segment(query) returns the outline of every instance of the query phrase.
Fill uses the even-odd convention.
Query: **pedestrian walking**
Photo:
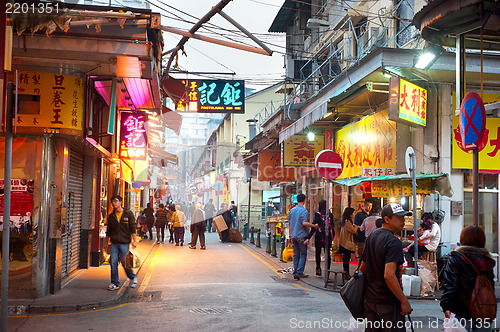
[[[190,229],[192,234],[192,238],[191,243],[189,247],[191,249],[196,249],[197,239],[199,236],[200,244],[200,249],[204,250],[206,249],[205,244],[205,221],[204,212],[201,208],[201,203],[197,202],[191,220],[191,224]]]
[[[180,206],[179,204],[175,206],[175,211],[172,215],[172,222],[174,229],[175,246],[183,246],[184,242],[184,238],[186,219],[184,212],[181,209],[181,204]]]
[[[207,229],[209,233],[210,233],[212,229],[212,225],[215,209],[215,207],[213,203],[213,199],[211,198],[210,198],[208,203],[206,203],[204,207],[205,215],[207,223]]]
[[[175,233],[172,217],[174,212],[175,212],[175,207],[173,204],[169,204],[168,206],[167,213],[167,227],[170,235],[169,239],[169,243],[174,243]]]
[[[367,239],[360,270],[365,276],[365,291],[364,306],[366,321],[366,331],[406,331],[404,324],[404,316],[411,313],[412,309],[408,299],[404,294],[400,283],[403,260],[402,242],[394,235],[401,231],[405,223],[405,216],[412,216],[411,212],[405,211],[399,204],[391,203],[382,208],[382,216],[383,222],[382,227],[373,231]]]
[[[151,203],[147,203],[147,207],[143,210],[143,214],[146,218],[146,224],[148,228],[149,235],[149,239],[153,241],[154,241],[153,236],[153,232],[152,230],[155,223],[155,219],[154,212],[153,208],[151,207]]]
[[[231,211],[232,224],[232,228],[236,228],[238,215],[238,209],[234,201],[231,201],[230,209]]]
[[[365,232],[360,230],[359,226],[360,227],[365,219],[369,216],[373,205],[373,202],[371,198],[366,198],[363,206],[363,210],[357,213],[353,221],[354,225],[358,226],[358,230],[354,237],[354,241],[357,247],[357,254],[358,258],[361,258],[363,252],[365,240],[366,240],[366,236]]]
[[[308,236],[309,240],[315,233],[315,248],[316,270],[315,277],[321,277],[321,252],[326,250],[325,254],[325,258],[327,261],[327,269],[330,269],[331,263],[331,256],[329,248],[331,248],[332,240],[335,236],[335,231],[333,223],[333,215],[328,210],[328,215],[327,217],[326,200],[321,200],[318,205],[318,212],[315,213],[315,216],[313,221],[313,225],[319,225],[319,228],[312,227]],[[328,219],[329,233],[325,238],[327,221]],[[325,239],[328,244],[325,247]],[[324,249],[327,247],[329,249]]]
[[[156,213],[156,218],[155,225],[157,236],[157,244],[161,243],[160,242],[160,232],[161,234],[161,242],[163,245],[164,239],[164,234],[165,228],[167,221],[167,212],[163,203],[160,203],[158,209]]]
[[[297,195],[297,206],[291,209],[289,214],[290,236],[292,241],[294,270],[293,275],[295,280],[309,277],[304,272],[307,256],[307,245],[309,241],[308,236],[308,227],[313,227],[317,229],[320,228],[318,224],[314,225],[308,221],[308,211],[304,208],[305,200],[305,195],[301,193]]]
[[[466,301],[470,301],[472,292],[479,274],[485,275],[494,289],[494,274],[493,269],[495,265],[494,259],[485,247],[486,240],[484,231],[479,226],[468,226],[461,231],[460,238],[460,245],[452,251],[449,257],[443,273],[444,278],[442,287],[443,291],[440,304],[446,318],[450,319],[453,312],[460,323],[465,323],[465,328],[469,331],[490,331],[495,327],[492,320],[484,319],[474,319],[467,306]]]
[[[350,274],[350,270],[349,266],[352,254],[355,252],[356,246],[353,237],[360,227],[353,224],[354,214],[355,210],[351,207],[347,207],[344,211],[342,218],[341,224],[339,244],[339,253],[343,254],[343,269],[345,273],[345,277],[347,280],[351,278]]]
[[[113,212],[107,216],[107,230],[106,235],[111,243],[110,263],[111,269],[111,283],[107,289],[111,291],[119,289],[118,260],[122,263],[127,276],[131,281],[130,286],[134,289],[137,285],[137,277],[131,268],[125,268],[125,257],[128,253],[130,249],[130,243],[132,243],[132,248],[136,248],[137,244],[136,239],[136,224],[134,214],[128,209],[122,207],[123,198],[117,195],[111,196],[111,203],[113,208]]]
[[[364,233],[366,238],[376,229],[379,228],[376,223],[376,221],[380,218],[381,208],[377,206],[377,207],[372,210],[372,214],[366,218],[364,220],[362,224],[361,223],[360,231]]]

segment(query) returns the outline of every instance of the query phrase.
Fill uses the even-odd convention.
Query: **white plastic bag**
[[[466,327],[462,326],[460,322],[456,317],[454,313],[451,313],[450,317],[449,319],[445,319],[445,322],[443,326],[444,328],[444,332],[467,332]]]

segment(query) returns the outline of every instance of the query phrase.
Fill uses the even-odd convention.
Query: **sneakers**
[[[131,280],[130,287],[132,288],[136,288],[138,282],[137,277],[135,277]]]
[[[119,289],[119,286],[116,285],[112,283],[107,287],[107,290],[111,291],[115,291],[115,290]]]

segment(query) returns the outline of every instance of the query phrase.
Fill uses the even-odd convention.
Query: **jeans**
[[[325,243],[321,241],[317,241],[316,243],[315,241],[315,246],[316,270],[321,270],[321,252],[325,250]],[[325,258],[327,261],[327,269],[330,269],[331,265],[331,257],[330,250],[328,249],[327,252],[327,257]],[[329,243],[328,248],[330,248],[331,248],[331,241],[329,241]]]
[[[207,229],[209,233],[211,232],[212,228],[212,226],[213,218],[207,218]]]
[[[112,242],[111,247],[110,257],[111,273],[111,283],[115,284],[115,285],[119,286],[120,282],[119,283],[118,266],[118,261],[120,260],[123,266],[125,266],[125,257],[129,251],[129,244],[113,244]],[[130,279],[134,279],[136,276],[132,269],[128,269],[124,267],[127,276]]]
[[[293,255],[294,271],[293,273],[294,277],[298,277],[304,273],[306,263],[307,255],[307,245],[303,243],[307,238],[292,238]]]

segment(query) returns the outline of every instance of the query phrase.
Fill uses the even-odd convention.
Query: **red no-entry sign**
[[[336,179],[342,173],[343,169],[343,161],[339,155],[335,152],[331,150],[323,150],[316,155],[315,161],[315,165],[316,169],[321,176],[326,179],[331,180]]]

